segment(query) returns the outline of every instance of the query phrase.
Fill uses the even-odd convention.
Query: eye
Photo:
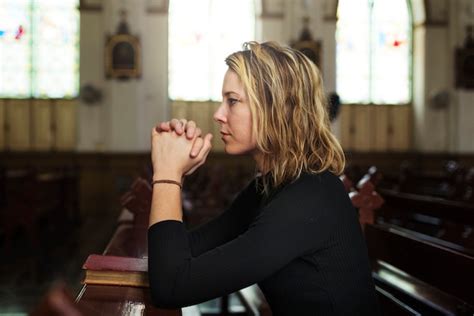
[[[227,104],[230,106],[235,105],[238,101],[239,103],[239,100],[234,98],[228,98],[227,100]]]

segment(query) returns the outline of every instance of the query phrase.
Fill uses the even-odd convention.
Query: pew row
[[[365,232],[369,254],[373,264],[374,279],[377,285],[381,286],[384,290],[389,291],[397,298],[409,303],[413,309],[422,309],[422,315],[427,313],[425,309],[443,315],[461,315],[460,311],[469,310],[472,314],[472,305],[474,301],[474,257],[441,245],[432,237],[415,233],[389,224],[369,224]]]
[[[151,187],[145,179],[138,178],[132,185],[130,191],[124,194],[121,199],[122,206],[129,208],[123,210],[119,217],[117,227],[110,241],[103,252],[103,255],[107,255],[142,258],[146,257],[148,252],[146,240],[147,234],[149,205],[151,194]],[[96,315],[131,315],[138,314],[172,316],[178,316],[183,314],[180,309],[175,310],[159,309],[152,306],[150,294],[148,288],[142,288],[126,286],[96,285],[85,284],[76,299],[78,307],[84,309],[93,310]]]
[[[434,237],[436,237],[436,242],[440,243],[455,250],[461,251],[474,256],[474,205],[464,202],[450,201],[445,199],[414,194],[397,192],[393,190],[381,189],[379,191],[386,203],[377,212],[378,221],[392,224]]]

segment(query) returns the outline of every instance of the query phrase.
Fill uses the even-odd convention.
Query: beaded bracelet
[[[181,190],[182,188],[182,187],[181,183],[173,180],[168,180],[165,179],[161,180],[154,180],[152,183],[152,188],[155,184],[160,183],[165,183],[178,185]]]

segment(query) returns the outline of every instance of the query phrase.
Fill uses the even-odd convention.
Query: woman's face
[[[213,118],[220,124],[220,128],[221,138],[225,145],[225,152],[231,154],[240,154],[253,153],[257,143],[252,135],[252,118],[248,98],[238,75],[229,68],[224,77],[222,92],[223,100],[221,104],[214,114]]]

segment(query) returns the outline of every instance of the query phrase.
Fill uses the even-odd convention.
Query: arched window
[[[71,98],[77,96],[79,76],[79,21],[78,0],[0,0],[0,98]]]
[[[407,0],[339,0],[337,30],[336,38],[337,44],[337,76],[336,83],[338,92],[343,103],[405,104],[411,101],[411,76],[412,26],[410,12]]]
[[[226,68],[224,60],[230,53],[242,49],[242,44],[247,41],[255,40],[255,0],[170,0],[169,17],[169,97],[173,100],[192,100],[196,101],[213,100],[221,100],[222,81]]]

